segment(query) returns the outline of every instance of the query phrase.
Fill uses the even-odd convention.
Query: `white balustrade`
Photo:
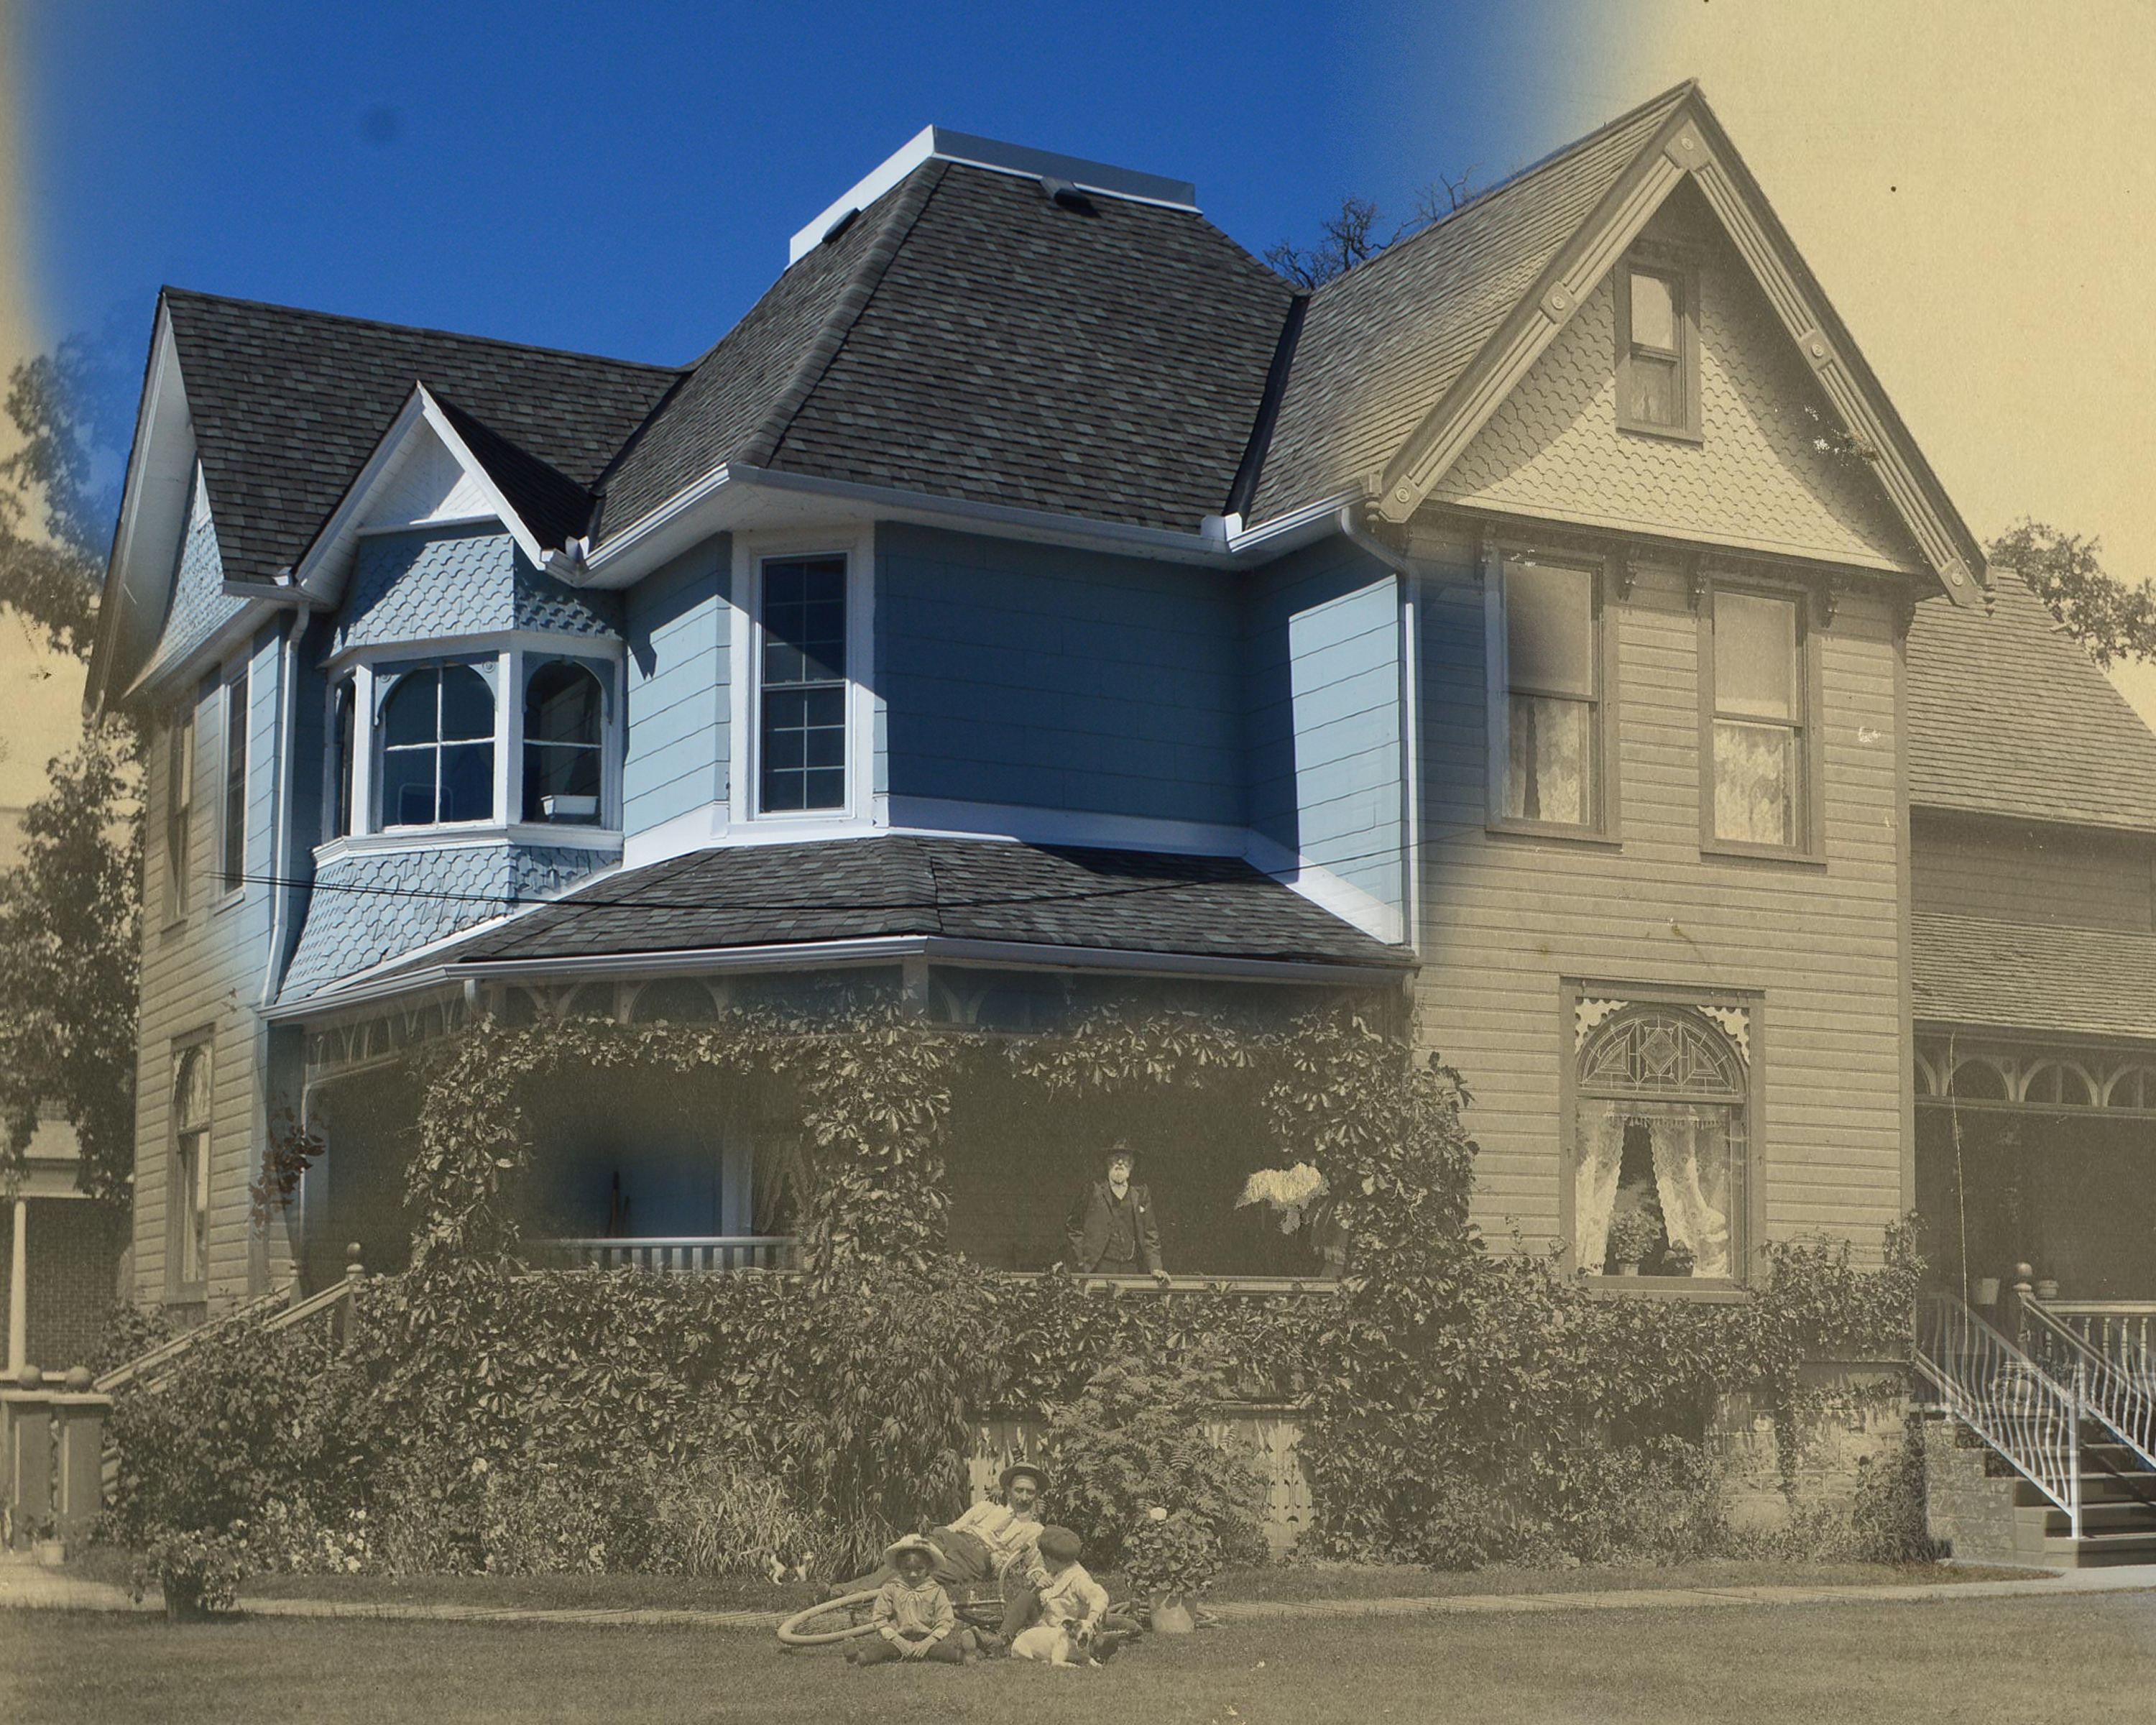
[[[2077,1540],[2082,1533],[2079,1427],[2085,1411],[2084,1378],[2078,1368],[2070,1382],[2061,1384],[1954,1295],[1926,1295],[1919,1304],[1915,1365],[1938,1387],[1947,1406],[2068,1516],[2070,1534]]]
[[[793,1267],[795,1240],[786,1236],[681,1236],[567,1239],[534,1243],[538,1251],[552,1260],[572,1267],[593,1267],[607,1270],[630,1269],[663,1274],[692,1274],[746,1270],[783,1270]]]

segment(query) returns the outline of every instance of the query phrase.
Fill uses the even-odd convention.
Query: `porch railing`
[[[2156,1398],[2156,1301],[2075,1301],[2051,1300],[2041,1302],[2045,1312],[2073,1331],[2083,1343],[2148,1397]]]
[[[2151,1373],[2147,1309],[2139,1313],[2138,1335],[2131,1324],[2109,1322],[2116,1317],[2133,1316],[2132,1308],[2091,1308],[2082,1301],[2070,1307],[2025,1295],[2018,1301],[2025,1321],[2022,1344],[2054,1378],[2062,1381],[2077,1373],[2087,1390],[2086,1410],[2152,1470],[2156,1470],[2156,1373]]]
[[[2077,1540],[2082,1532],[2079,1428],[2083,1411],[2083,1368],[2076,1364],[2074,1376],[2062,1385],[1953,1294],[1930,1294],[1919,1302],[1915,1365],[1938,1388],[1946,1406],[2068,1516],[2070,1535]]]
[[[684,1236],[577,1239],[535,1242],[537,1255],[560,1267],[626,1269],[669,1274],[689,1274],[753,1269],[778,1271],[795,1267],[795,1240],[784,1236]]]

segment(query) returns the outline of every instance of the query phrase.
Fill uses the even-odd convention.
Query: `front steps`
[[[2082,1449],[2082,1535],[2077,1539],[2069,1532],[2069,1517],[1959,1420],[1939,1409],[1928,1410],[1925,1424],[1928,1514],[1933,1536],[1949,1545],[1952,1555],[1963,1560],[2036,1565],[2061,1570],[2156,1563],[2156,1476],[2128,1450],[2094,1425],[2083,1427]]]

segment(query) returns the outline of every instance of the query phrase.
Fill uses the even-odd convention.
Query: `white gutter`
[[[268,1008],[264,1018],[290,1022],[463,982],[514,981],[529,978],[637,977],[752,970],[791,970],[886,963],[911,957],[1055,972],[1107,971],[1321,986],[1340,983],[1373,985],[1394,984],[1407,968],[1227,957],[911,935],[829,942],[547,958],[444,963]]]

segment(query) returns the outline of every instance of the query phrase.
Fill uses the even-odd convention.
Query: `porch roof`
[[[1070,950],[1074,963],[1087,950],[1403,971],[1419,962],[1409,948],[1382,942],[1237,857],[1037,845],[996,839],[891,834],[870,838],[706,849],[607,877],[365,978],[371,990],[398,978],[485,965],[645,957],[730,949],[799,947],[899,937]]]
[[[1914,1018],[1918,1021],[2004,1030],[2156,1039],[2156,934],[2067,927],[2016,924],[1958,915],[1919,912],[1912,916]]]

